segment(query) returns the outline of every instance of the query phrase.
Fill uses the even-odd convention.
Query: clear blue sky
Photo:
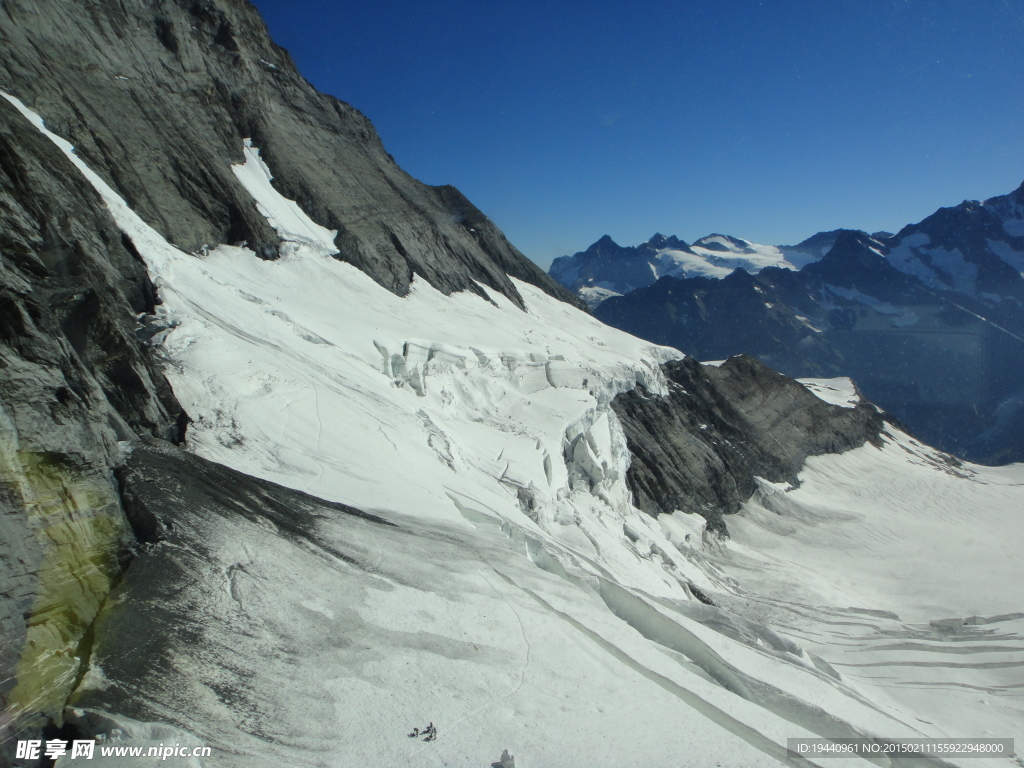
[[[842,227],[894,230],[945,206],[1011,192],[1024,180],[1024,0],[765,0],[616,2],[557,0],[540,2],[255,0],[277,42],[290,51],[302,72],[318,88],[354,105],[370,118],[403,169],[428,184],[453,184],[488,215],[520,250],[546,268],[553,257],[582,249],[606,233],[622,244],[637,244],[657,231],[691,241],[714,230],[769,244],[792,244],[820,230]]]

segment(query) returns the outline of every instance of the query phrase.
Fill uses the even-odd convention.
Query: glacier
[[[624,480],[630,456],[610,401],[640,384],[655,396],[668,388],[659,366],[681,354],[628,336],[518,280],[525,311],[495,292],[442,294],[419,278],[401,298],[336,258],[332,234],[275,190],[270,169],[250,142],[234,173],[281,238],[281,259],[266,262],[245,247],[220,245],[192,255],[169,245],[26,106],[6,96],[85,173],[145,261],[163,303],[144,321],[176,395],[191,417],[186,452],[154,444],[132,448],[125,480],[143,507],[180,496],[193,507],[141,556],[99,625],[109,644],[93,660],[68,719],[84,728],[117,729],[124,743],[146,743],[169,726],[215,750],[210,765],[489,765],[507,748],[519,766],[749,766],[809,763],[786,753],[786,739],[817,736],[986,736],[1024,738],[1024,623],[1019,542],[1024,531],[1024,467],[985,468],[955,462],[889,426],[880,445],[808,459],[796,485],[764,482],[729,524],[731,539],[709,536],[697,515],[647,515],[634,507]],[[148,581],[167,586],[156,603],[167,615],[165,649],[131,633],[146,607]],[[826,401],[849,407],[856,395],[847,381],[806,381]],[[131,670],[158,658],[160,685],[131,691]],[[269,482],[291,489],[289,512],[270,508]],[[158,458],[191,485],[151,480]],[[428,744],[405,734],[432,720],[440,736]],[[228,496],[238,514],[212,513],[220,493]],[[959,765],[959,761],[901,759],[901,765]],[[966,764],[1015,765],[1006,757]]]

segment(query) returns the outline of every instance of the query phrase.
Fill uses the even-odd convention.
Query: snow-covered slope
[[[826,658],[835,671],[872,702],[896,702],[903,712],[913,713],[919,727],[937,726],[966,737],[1015,737],[1019,746],[1024,718],[1024,600],[1020,596],[1021,562],[1020,534],[1024,526],[1024,464],[1000,468],[959,465],[893,429],[882,451],[868,446],[842,455],[809,458],[799,489],[766,485],[729,524],[733,539],[713,557],[715,563],[739,579],[746,593],[722,602],[749,616],[751,611],[799,645]]]
[[[786,254],[779,247],[761,245],[739,238],[717,234],[713,234],[702,238],[693,243],[690,248],[706,262],[726,270],[725,274],[705,275],[723,277],[737,267],[753,274],[766,267],[772,266],[796,270],[800,265],[789,261]],[[677,277],[702,276],[683,269],[678,274],[665,272]]]
[[[453,519],[459,515],[448,494],[469,493],[516,512],[527,495],[538,517],[555,520],[570,488],[562,451],[583,434],[589,435],[579,459],[591,473],[621,473],[626,456],[613,424],[601,418],[613,396],[640,383],[657,392],[666,389],[657,365],[680,354],[612,330],[582,312],[525,283],[516,286],[531,299],[525,312],[496,292],[488,300],[466,292],[447,297],[418,280],[405,298],[386,291],[357,268],[334,259],[333,233],[316,224],[269,184],[270,170],[249,145],[246,164],[234,169],[282,239],[282,258],[266,262],[245,248],[226,246],[194,256],[169,245],[73,154],[70,144],[47,132],[88,176],[145,259],[164,302],[148,322],[162,353],[173,362],[166,372],[191,419],[189,446],[201,455],[252,474],[335,501]],[[394,482],[381,486],[381,466],[402,467]],[[40,119],[11,97],[7,97],[44,130]]]
[[[937,735],[1023,737],[1018,671],[1024,663],[1012,616],[992,620],[998,646],[961,631],[918,638],[930,621],[1018,612],[1024,471],[961,468],[893,431],[884,444],[810,461],[799,488],[764,487],[738,518],[733,542],[704,535],[704,520],[694,515],[645,516],[632,505],[624,479],[630,457],[610,400],[641,382],[651,398],[668,390],[658,365],[680,355],[618,332],[526,283],[516,282],[525,311],[498,293],[444,295],[417,280],[401,299],[352,266],[332,258],[333,235],[277,192],[253,145],[235,173],[282,239],[282,258],[268,263],[240,246],[189,255],[167,244],[57,137],[48,134],[89,178],[145,261],[164,301],[147,323],[176,395],[191,417],[187,456],[167,447],[140,447],[129,461],[124,482],[140,516],[164,508],[178,511],[138,558],[97,624],[96,657],[77,694],[74,722],[85,733],[119,728],[128,743],[175,738],[200,741],[216,749],[210,765],[487,765],[509,748],[520,766],[774,765],[785,762],[787,737]],[[942,686],[952,680],[962,687],[952,706],[920,696],[914,685]],[[432,720],[440,737],[428,744],[405,733]],[[377,515],[282,492],[260,478]],[[998,660],[965,666],[964,649]]]
[[[81,692],[75,721],[101,730],[118,724],[142,744],[152,727],[102,715],[118,705],[143,717],[174,720],[191,741],[213,746],[216,765],[487,765],[508,748],[520,766],[752,766],[785,764],[785,739],[815,735],[1021,737],[1020,615],[992,616],[1015,604],[1016,548],[995,526],[971,543],[961,534],[979,502],[988,507],[983,523],[1018,531],[1022,488],[995,473],[959,478],[929,464],[938,457],[894,433],[882,450],[872,447],[811,463],[798,490],[766,486],[737,519],[734,541],[701,543],[700,525],[688,516],[662,516],[657,526],[635,529],[631,563],[614,576],[604,568],[608,552],[557,543],[521,518],[505,520],[465,497],[458,504],[468,526],[385,512],[378,521],[295,496],[276,510],[267,502],[281,497],[253,481],[168,449],[138,448],[125,483],[144,508],[181,508],[174,525],[114,599],[125,607],[105,618],[93,674]],[[688,570],[711,605],[649,591],[619,578],[672,559]],[[155,584],[166,594],[167,633],[141,643],[131,627],[145,623]],[[132,677],[154,657],[174,660],[155,686]],[[434,722],[440,738],[427,744],[406,734]],[[979,612],[991,618],[928,623]],[[866,469],[879,476],[877,484],[856,483]],[[1017,765],[1006,759],[964,765]]]

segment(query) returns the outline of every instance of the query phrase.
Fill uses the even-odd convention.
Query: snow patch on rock
[[[251,139],[244,139],[245,164],[232,165],[232,171],[256,202],[257,208],[281,237],[280,256],[285,257],[295,254],[303,248],[327,255],[339,253],[333,242],[337,235],[337,230],[329,230],[313,222],[295,201],[286,199],[271,184],[273,176],[268,166],[260,157],[260,150],[252,144]]]
[[[847,408],[853,408],[860,404],[861,400],[851,379],[847,377],[839,377],[830,379],[824,379],[806,378],[797,380],[818,397],[828,403]]]

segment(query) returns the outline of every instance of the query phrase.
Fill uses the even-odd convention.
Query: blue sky
[[[428,184],[455,184],[496,223],[519,249],[546,268],[552,257],[581,250],[606,233],[622,244],[638,244],[657,231],[691,241],[714,230],[769,244],[792,244],[820,230],[842,227],[895,230],[944,206],[1010,192],[1024,181],[1024,0],[730,0],[726,2],[617,2],[554,0],[539,2],[255,0],[277,42],[289,50],[302,72],[316,87],[356,106],[370,118],[402,168]]]

